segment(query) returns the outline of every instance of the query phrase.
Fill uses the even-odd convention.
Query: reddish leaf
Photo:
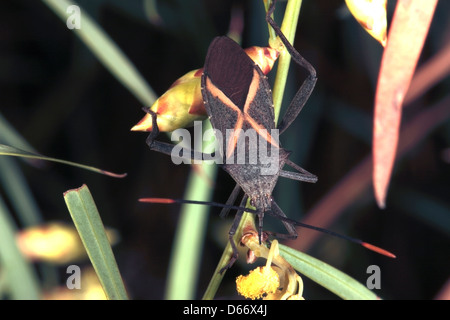
[[[394,162],[398,141],[402,107],[405,95],[409,86],[428,31],[437,2],[437,0],[422,1],[398,0],[389,34],[387,45],[382,59],[375,101],[375,111],[373,145],[373,154],[374,166],[373,175],[375,195],[379,208],[385,208],[385,200]]]
[[[372,158],[367,156],[333,187],[333,189],[313,208],[308,213],[302,222],[310,225],[319,226],[323,228],[329,228],[344,210],[361,197],[368,191],[370,184],[370,179],[372,164]],[[401,132],[398,151],[398,158],[402,157],[425,138],[432,130],[446,121],[450,116],[450,95],[448,95],[436,104],[427,108],[405,124]],[[315,231],[302,228],[300,232],[302,236],[287,242],[285,244],[300,251],[307,251],[315,242],[321,234]]]

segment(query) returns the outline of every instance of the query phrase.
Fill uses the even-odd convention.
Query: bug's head
[[[271,212],[272,210],[272,198],[271,194],[258,194],[254,196],[250,199],[250,204],[257,209],[258,213],[257,212],[258,222],[258,231],[260,242],[262,241],[263,231],[263,224],[264,216],[266,212]]]

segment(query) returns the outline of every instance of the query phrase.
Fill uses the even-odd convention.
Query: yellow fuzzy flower
[[[253,270],[246,276],[241,275],[236,279],[237,289],[238,293],[247,298],[254,299],[258,299],[263,297],[269,294],[275,293],[279,287],[280,283],[280,279],[278,273],[271,267],[263,266],[265,267],[259,267]]]
[[[241,243],[249,248],[254,256],[267,259],[265,266],[254,269],[246,276],[240,275],[236,281],[238,293],[247,298],[252,299],[258,299],[262,298],[268,300],[303,300],[302,294],[303,292],[303,283],[301,278],[287,261],[279,254],[278,241],[274,239],[269,250],[262,242],[260,245],[258,235],[256,231],[249,231],[241,239]]]

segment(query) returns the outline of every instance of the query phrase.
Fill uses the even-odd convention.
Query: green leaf
[[[100,216],[91,194],[87,186],[85,185],[77,189],[70,190],[64,193],[64,198],[72,218],[98,277],[108,299],[115,300],[124,300],[128,298],[112,249],[109,242]]]
[[[40,291],[37,274],[30,264],[27,262],[19,250],[16,243],[16,238],[17,228],[7,207],[2,198],[0,196],[0,278],[2,278],[2,289],[7,292],[0,292],[0,297],[4,293],[8,293],[8,298],[15,300],[20,300],[39,299]]]
[[[26,227],[39,224],[42,220],[41,214],[39,208],[27,183],[26,179],[17,163],[16,159],[9,157],[0,157],[0,184],[2,187],[17,215],[18,221],[21,225]]]
[[[168,279],[165,298],[171,300],[175,299],[182,300],[195,299],[196,286],[199,272],[201,268],[201,256],[204,238],[207,230],[209,206],[201,205],[186,205],[182,205],[179,223],[176,232],[168,275]],[[214,181],[217,171],[217,165],[204,163],[199,165],[197,170],[192,169],[189,178],[184,198],[202,201],[211,201],[213,191],[210,181]],[[204,130],[210,130],[212,125],[208,122],[204,122]],[[204,142],[204,149],[208,148],[208,144]]]
[[[0,155],[16,156],[19,157],[36,159],[49,161],[56,162],[85,169],[91,171],[92,171],[113,177],[120,178],[125,177],[127,174],[118,174],[107,171],[90,166],[84,165],[69,161],[63,160],[42,155],[26,151],[6,145],[0,144]]]
[[[150,105],[156,100],[156,96],[151,88],[129,59],[116,44],[111,39],[107,33],[81,8],[80,11],[80,20],[81,24],[80,29],[72,29],[93,53],[118,80],[144,105]],[[64,23],[68,20],[72,13],[66,11],[70,6],[77,5],[75,2],[67,0],[42,0],[47,5],[62,19]]]
[[[33,152],[36,152],[33,148],[20,134],[3,116],[0,112],[0,131],[1,135],[0,139],[0,143],[4,143],[17,146],[21,149],[26,150]]]
[[[204,238],[207,228],[209,207],[196,205],[183,205],[181,209],[180,219],[174,241],[168,275],[168,281],[166,290],[166,299],[171,300],[186,300],[195,299],[196,286],[199,272],[201,268],[201,255],[203,247]],[[195,199],[201,201],[210,201],[211,199],[213,190],[205,179],[192,170],[188,181],[188,185],[185,195],[185,199]],[[212,165],[204,164],[200,170],[204,170],[204,173],[213,178],[217,169]]]
[[[280,244],[280,254],[284,257],[287,262],[291,264],[293,268],[312,280],[344,299],[349,300],[374,300],[379,299],[376,294],[375,294],[366,287],[351,277],[329,265],[315,258],[286,246]]]

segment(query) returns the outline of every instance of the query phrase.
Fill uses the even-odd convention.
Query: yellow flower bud
[[[203,72],[203,67],[189,72],[174,82],[166,92],[159,98],[155,102],[149,109],[157,114],[157,124],[160,132],[170,132],[180,128],[188,127],[193,125],[194,121],[201,121],[207,118],[207,113],[203,101],[201,91],[201,76]],[[258,47],[254,46],[244,50],[251,59],[260,67],[264,74],[270,72],[279,54],[276,50],[269,47]],[[151,114],[146,114],[136,125],[131,128],[131,131],[153,131],[152,118]]]
[[[386,8],[386,4],[387,0],[346,0],[346,3],[350,11],[355,18],[360,24],[367,32],[384,46],[386,45],[387,39],[387,33]]]
[[[201,82],[200,80],[203,69],[197,69],[186,74],[174,82],[168,90],[154,103],[150,109],[157,114],[157,119],[158,129],[162,132],[170,132],[176,129],[192,126],[194,121],[206,119],[207,115],[204,106],[201,93]],[[146,114],[143,119],[130,130],[132,131],[152,131],[152,118],[150,114]]]
[[[30,227],[19,232],[16,237],[17,244],[23,255],[31,260],[41,260],[58,264],[63,264],[83,258],[87,256],[85,249],[75,227],[61,222],[51,222],[46,224]],[[111,243],[115,243],[119,237],[114,230],[107,230],[107,236]]]

